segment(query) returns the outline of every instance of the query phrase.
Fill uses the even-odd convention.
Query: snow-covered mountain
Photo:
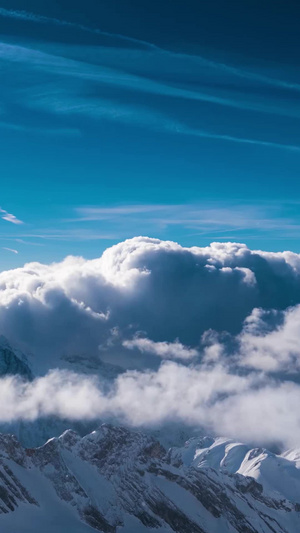
[[[53,416],[48,417],[39,417],[33,421],[28,420],[24,421],[21,419],[10,422],[0,423],[0,433],[11,433],[15,435],[23,445],[29,447],[42,445],[45,441],[54,436],[58,436],[70,427],[83,435],[91,431],[98,423],[85,421],[76,421]],[[0,335],[0,378],[11,377],[13,376],[21,378],[24,382],[32,381],[36,376],[32,370],[32,366],[39,367],[33,357],[29,358],[23,353],[10,344],[10,342],[2,335]],[[56,365],[60,364],[63,369],[76,371],[82,374],[95,374],[99,375],[106,380],[110,380],[114,378],[124,370],[108,363],[103,363],[100,359],[96,359],[75,355],[73,357],[63,358],[55,362]]]
[[[87,533],[92,531],[133,533],[149,531],[187,533],[298,533],[300,521],[300,454],[298,450],[290,451],[283,455],[276,455],[263,449],[251,449],[244,445],[230,440],[194,437],[181,448],[164,449],[160,442],[150,436],[121,427],[102,425],[99,429],[82,438],[73,431],[66,431],[58,438],[53,438],[41,447],[28,449],[23,448],[15,437],[8,435],[0,435],[0,529],[2,533],[30,532],[61,533],[66,530],[75,533]]]
[[[159,430],[146,430],[142,433],[119,426],[105,424],[90,433],[96,421],[71,422],[62,418],[48,417],[0,425],[0,533],[33,533],[42,531],[46,533],[69,531],[76,533],[99,531],[106,533],[140,533],[152,531],[163,533],[272,533],[298,533],[300,521],[300,450],[289,450],[281,455],[262,448],[254,448],[228,439],[200,436],[199,428],[191,439],[187,427],[171,424]],[[0,375],[5,376],[19,376],[27,382],[34,378],[28,359],[20,352],[13,349],[5,338],[0,337]],[[115,377],[121,370],[114,366],[97,362],[93,366],[80,356],[61,362],[65,368],[74,366],[83,373],[100,373],[106,380]],[[72,423],[72,430],[64,431]]]

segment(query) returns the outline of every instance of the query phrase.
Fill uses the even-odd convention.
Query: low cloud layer
[[[208,248],[184,248],[175,243],[137,237],[106,250],[101,258],[87,261],[82,258],[69,257],[60,264],[43,265],[35,262],[0,274],[0,331],[16,346],[28,354],[37,378],[30,383],[25,383],[14,377],[3,378],[0,389],[0,422],[7,422],[20,419],[33,420],[41,416],[55,415],[68,419],[85,420],[113,416],[132,425],[156,425],[174,420],[195,426],[205,427],[207,431],[257,442],[278,442],[288,446],[296,445],[300,437],[300,419],[298,407],[300,398],[299,374],[300,308],[300,256],[291,252],[271,253],[250,250],[244,245],[232,243],[214,243]],[[103,361],[122,367],[123,371],[119,376],[104,382],[101,377]],[[84,360],[84,368],[75,365]]]
[[[300,387],[294,383],[271,380],[254,372],[245,376],[230,373],[222,364],[212,367],[188,367],[171,362],[162,364],[158,371],[146,372],[130,371],[119,376],[108,389],[104,387],[94,378],[59,370],[50,373],[28,384],[12,377],[1,379],[0,404],[6,408],[0,410],[0,423],[9,422],[21,419],[31,421],[40,417],[55,416],[72,420],[91,420],[113,416],[119,421],[138,427],[145,426],[155,426],[171,421],[205,428],[208,432],[238,438],[256,443],[276,443],[288,447],[297,446],[300,438],[300,416],[299,411]]]

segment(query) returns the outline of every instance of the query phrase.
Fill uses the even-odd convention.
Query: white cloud
[[[143,237],[137,237],[107,249],[99,259],[85,260],[79,257],[68,257],[63,262],[50,264],[30,263],[21,268],[0,273],[0,328],[3,334],[24,350],[38,354],[36,365],[45,357],[51,356],[52,360],[74,353],[99,354],[98,346],[106,344],[110,338],[112,329],[117,327],[120,332],[119,344],[115,344],[115,352],[126,350],[122,343],[131,339],[138,333],[155,343],[172,343],[177,342],[196,350],[202,335],[206,330],[227,331],[231,334],[241,333],[244,321],[256,307],[284,309],[300,302],[300,256],[287,252],[275,254],[251,251],[244,245],[232,243],[215,243],[205,248],[184,248],[173,242]]]
[[[14,249],[6,247],[3,247],[1,248],[7,251],[11,252],[15,254],[18,254],[18,251]]]
[[[239,338],[243,364],[250,367],[267,371],[277,372],[283,370],[292,373],[298,372],[300,368],[300,306],[298,305],[289,309],[283,313],[277,313],[278,324],[275,323],[271,329],[265,331],[265,323],[269,318],[267,313],[262,310],[255,309],[246,321],[244,330]]]
[[[136,349],[142,352],[146,352],[151,353],[163,359],[179,359],[186,360],[194,358],[199,355],[198,350],[185,346],[181,343],[178,340],[172,343],[168,342],[154,342],[150,339],[137,337],[131,340],[127,340],[123,341],[123,347],[130,349]]]
[[[14,344],[30,354],[34,372],[40,376],[27,385],[12,377],[0,381],[0,422],[22,419],[32,420],[40,416],[54,415],[71,419],[93,419],[112,416],[134,425],[154,425],[173,420],[204,427],[208,431],[260,442],[279,442],[293,446],[300,437],[299,403],[300,339],[300,256],[291,252],[271,253],[250,250],[245,245],[234,243],[213,243],[207,248],[184,248],[176,243],[143,237],[137,237],[107,249],[99,259],[88,260],[78,257],[68,257],[63,262],[50,264],[30,263],[21,268],[0,273],[0,330]],[[89,361],[103,360],[130,369],[105,385],[94,376],[66,372],[72,357],[76,368],[76,356],[87,362],[84,371],[97,373],[101,365],[89,367]]]
[[[258,443],[279,443],[288,447],[298,445],[300,436],[300,416],[298,407],[300,399],[300,386],[289,382],[280,383],[265,378],[256,373],[245,376],[231,373],[223,365],[188,367],[172,362],[164,362],[157,371],[140,372],[133,371],[120,375],[110,387],[103,386],[94,378],[63,371],[54,371],[29,383],[22,382],[18,379],[10,377],[0,380],[0,423],[19,419],[32,421],[42,416],[56,416],[73,420],[91,420],[114,416],[120,421],[136,426],[155,426],[168,422],[175,421],[203,428],[207,431]]]
[[[2,219],[17,225],[22,224],[24,223],[20,220],[14,215],[1,208],[0,209],[1,217]]]

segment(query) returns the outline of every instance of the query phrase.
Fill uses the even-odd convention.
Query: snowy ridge
[[[247,477],[251,477],[264,486],[264,491],[276,498],[284,498],[298,503],[300,499],[300,450],[290,450],[280,455],[275,454],[264,448],[251,448],[244,444],[228,439],[203,437],[205,438],[193,438],[187,441],[184,447],[170,450],[172,461],[188,466],[192,466],[197,469],[210,468],[229,474],[237,473]]]
[[[58,438],[51,439],[39,448],[24,449],[12,435],[0,435],[0,526],[3,533],[44,531],[48,533],[61,533],[66,530],[78,533],[86,533],[93,530],[109,533],[123,532],[127,533],[156,531],[162,533],[290,533],[298,532],[300,513],[300,486],[299,453],[290,451],[284,456],[279,456],[263,450],[251,450],[247,446],[224,439],[192,438],[181,448],[164,449],[160,442],[148,435],[109,425],[103,426],[82,438],[72,430],[66,431]]]

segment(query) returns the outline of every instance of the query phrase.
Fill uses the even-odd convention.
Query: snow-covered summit
[[[12,435],[2,435],[0,439],[0,529],[6,533],[44,531],[48,533],[61,533],[65,531],[84,533],[94,530],[109,533],[144,533],[152,530],[161,533],[297,533],[300,517],[299,469],[289,450],[289,457],[278,456],[264,450],[252,450],[244,445],[223,439],[193,438],[181,448],[166,450],[159,442],[147,434],[105,424],[83,438],[73,431],[65,431],[60,437],[51,439],[39,448],[24,449]],[[285,489],[288,479],[294,484],[290,495]],[[266,476],[271,457],[273,478]],[[285,480],[280,493],[278,480],[282,479],[284,471]]]
[[[191,466],[197,469],[212,468],[227,474],[240,474],[246,477],[250,477],[254,479],[259,483],[263,485],[264,490],[275,497],[288,499],[294,502],[300,502],[300,457],[299,450],[290,450],[279,455],[272,452],[264,448],[252,448],[242,443],[226,438],[195,437],[188,440],[182,448],[173,448],[169,452],[172,461],[178,465]]]

